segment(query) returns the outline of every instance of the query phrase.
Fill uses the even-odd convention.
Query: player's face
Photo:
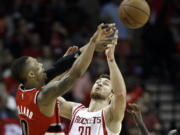
[[[43,80],[44,82],[46,78],[46,74],[44,72],[43,65],[36,60],[35,58],[29,57],[28,60],[28,65],[30,69],[31,70],[32,70],[37,79],[38,80],[43,82]]]
[[[105,99],[111,94],[112,88],[110,80],[106,78],[101,78],[97,80],[93,86],[91,93],[91,98],[98,99]]]

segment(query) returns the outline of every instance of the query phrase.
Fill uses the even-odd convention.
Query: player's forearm
[[[82,50],[78,50],[74,52],[73,53],[61,58],[58,60],[57,61],[54,65],[45,71],[45,72],[47,76],[47,78],[46,83],[47,83],[53,79],[57,76],[68,70],[73,64],[76,59],[76,55],[80,55],[81,51]]]
[[[94,44],[89,44],[84,50],[78,58],[77,58],[69,72],[67,73],[59,80],[55,82],[50,83],[45,87],[41,93],[42,96],[41,96],[44,100],[48,99],[47,102],[52,101],[50,100],[54,101],[57,97],[62,95],[66,93],[69,89],[70,90],[78,78],[85,72],[89,65],[93,56],[94,50]],[[42,101],[45,102],[47,101]]]
[[[88,44],[85,45],[78,50],[74,52],[73,53],[61,58],[58,60],[57,61],[54,65],[45,71],[45,72],[47,76],[46,84],[48,83],[56,77],[63,73],[69,69],[71,68],[77,57],[76,56],[80,55],[88,46]]]
[[[111,114],[113,119],[118,122],[122,122],[122,121],[124,117],[124,113],[126,106],[126,90],[124,80],[114,59],[109,59],[108,62],[109,67],[110,71],[110,76],[113,92],[114,90],[114,95],[112,99],[111,108],[111,112],[112,112]]]
[[[150,134],[143,121],[144,120],[139,120],[141,121],[137,121],[137,126],[139,129],[142,135],[150,135]]]
[[[95,44],[90,41],[88,44],[83,50],[81,54],[78,58],[74,63],[70,71],[71,73],[78,74],[81,76],[87,69],[93,57],[93,56],[95,49]]]
[[[87,69],[93,57],[94,52],[95,48],[95,45],[94,44],[90,42],[85,48],[80,55],[76,60],[73,65],[69,72],[58,81],[57,80],[56,89],[52,91],[54,92],[52,92],[54,96],[59,96],[65,94],[68,90],[72,88],[72,87],[79,77],[83,76],[82,75]]]
[[[108,64],[110,71],[110,75],[112,86],[114,91],[114,95],[121,95],[126,96],[126,89],[123,77],[115,61],[115,59],[108,59]]]

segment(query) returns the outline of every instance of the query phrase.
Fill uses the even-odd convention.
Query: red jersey
[[[60,126],[59,125],[60,121],[58,105],[56,102],[55,112],[54,116],[50,117],[48,117],[41,113],[38,107],[37,101],[37,97],[40,90],[41,89],[36,88],[25,90],[23,90],[23,85],[20,85],[16,94],[16,102],[18,114],[19,116],[22,129],[23,135],[44,135],[46,131],[51,132],[57,132],[57,129],[58,129],[60,133]],[[58,126],[59,128],[57,128]]]

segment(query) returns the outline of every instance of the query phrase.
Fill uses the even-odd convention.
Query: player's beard
[[[104,95],[97,93],[93,92],[95,93],[91,93],[90,97],[92,98],[90,99],[101,100],[105,100],[106,99],[105,95]]]

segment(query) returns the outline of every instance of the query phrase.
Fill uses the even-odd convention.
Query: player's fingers
[[[71,51],[73,47],[69,47],[65,54],[63,55],[66,56],[71,53]]]
[[[105,24],[103,23],[102,23],[98,25],[97,29],[99,30],[103,28],[103,27],[107,27],[103,25]]]
[[[69,53],[72,49],[74,47],[72,47],[68,48],[69,49],[65,52]]]
[[[114,30],[112,29],[108,30],[110,31],[105,31],[105,29],[103,33],[105,37],[112,35],[114,32]]]
[[[116,38],[118,38],[118,30],[116,28],[114,36]]]
[[[127,109],[127,112],[131,114],[132,115],[136,114],[133,112],[135,111],[133,111],[129,109]]]
[[[139,108],[139,105],[134,103],[133,102],[132,107],[136,108]]]
[[[128,104],[131,109],[134,110],[135,108],[134,104]]]
[[[131,106],[133,110],[138,111],[140,110],[140,106],[137,104],[133,103]]]
[[[131,106],[133,107],[137,105],[136,103],[132,103],[128,105]]]
[[[79,48],[76,46],[75,46],[68,48],[68,49],[65,54],[64,56],[65,56],[77,50]]]
[[[75,49],[72,47],[68,49],[68,53],[70,53]]]
[[[133,103],[129,103],[128,106],[131,107],[133,106]]]
[[[107,44],[105,47],[105,49],[110,49],[112,46],[112,44]]]
[[[109,29],[115,27],[115,23],[109,23],[111,24],[106,24],[102,25],[102,27],[100,28],[105,29]]]
[[[110,37],[112,38],[106,38],[102,39],[102,41],[107,42],[111,42],[115,40],[117,38],[113,37]]]
[[[78,46],[73,45],[75,46],[72,47],[78,49]]]
[[[112,44],[108,44],[107,47],[110,48],[114,45]]]
[[[136,109],[136,104],[132,103],[134,104],[130,104],[130,106],[132,109]]]
[[[72,51],[76,51],[78,48],[78,46],[73,46],[72,49]]]

